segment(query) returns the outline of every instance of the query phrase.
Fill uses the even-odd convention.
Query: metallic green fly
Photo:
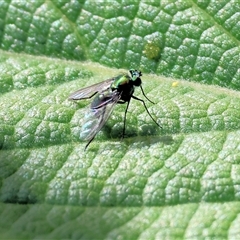
[[[96,135],[104,125],[108,119],[111,114],[114,107],[117,103],[122,104],[127,103],[127,105],[124,116],[124,123],[123,127],[122,138],[124,138],[126,123],[126,116],[129,105],[131,98],[142,102],[148,114],[155,123],[160,127],[160,126],[154,119],[149,112],[143,99],[141,99],[133,95],[135,87],[140,87],[143,94],[146,99],[152,103],[153,103],[145,94],[141,85],[142,84],[141,77],[142,75],[140,71],[132,69],[130,69],[128,74],[121,75],[79,90],[73,93],[69,96],[69,100],[76,100],[89,99],[95,96],[91,104],[88,112],[85,116],[84,123],[80,134],[80,138],[88,141],[87,145],[85,146],[85,150],[91,142],[92,142]]]

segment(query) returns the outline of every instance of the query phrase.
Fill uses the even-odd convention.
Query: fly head
[[[130,77],[132,82],[133,80],[133,85],[136,86],[140,86],[142,83],[141,78],[140,78],[142,75],[141,71],[136,70],[132,69],[129,70],[129,73]]]

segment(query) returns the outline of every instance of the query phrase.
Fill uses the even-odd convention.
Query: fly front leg
[[[132,99],[133,97],[134,99],[142,102],[144,106],[146,111],[147,111],[148,114],[151,118],[155,124],[161,128],[162,128],[156,121],[152,116],[148,110],[144,100],[141,99],[137,97],[132,95]]]
[[[125,139],[124,138],[126,126],[126,117],[127,111],[130,103],[131,97],[127,103],[127,106],[125,110],[124,117],[124,122],[122,135],[121,140]]]

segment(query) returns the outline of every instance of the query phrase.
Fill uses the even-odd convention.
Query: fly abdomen
[[[104,91],[96,96],[91,104],[91,108],[93,109],[97,109],[102,107],[107,104],[111,102],[115,93],[108,89],[109,90]]]
[[[101,107],[103,108],[95,109],[89,109],[89,111],[85,114],[84,121],[80,134],[80,138],[83,140],[89,140],[96,135],[96,133],[101,122],[102,116],[104,116],[105,108],[106,107]]]

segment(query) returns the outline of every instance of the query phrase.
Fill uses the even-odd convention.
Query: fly
[[[122,138],[124,138],[125,131],[126,125],[126,116],[129,105],[131,98],[140,101],[143,105],[148,114],[157,126],[161,127],[151,115],[146,106],[145,101],[133,95],[135,87],[140,87],[143,95],[149,101],[154,104],[145,94],[141,85],[142,83],[140,76],[142,76],[141,71],[130,69],[128,74],[121,75],[79,90],[73,93],[69,96],[69,100],[76,100],[89,99],[95,96],[91,104],[88,112],[85,116],[84,123],[80,134],[80,138],[89,142],[85,145],[85,150],[93,140],[97,134],[104,125],[108,119],[112,112],[114,107],[117,103],[122,104],[127,103],[124,115],[124,123],[123,127]]]

